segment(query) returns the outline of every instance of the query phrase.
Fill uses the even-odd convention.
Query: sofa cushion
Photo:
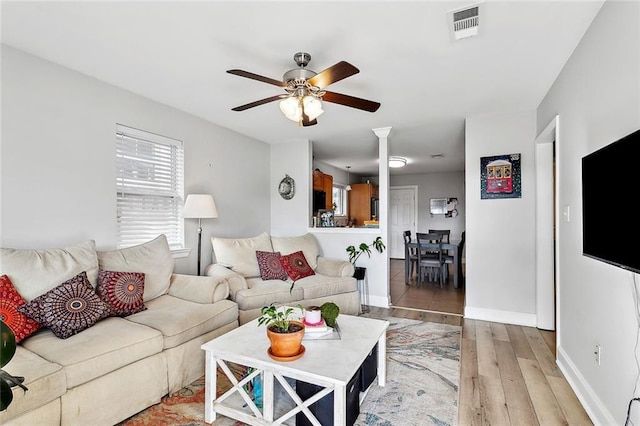
[[[88,280],[86,272],[83,271],[73,278],[64,282],[40,296],[18,308],[19,311],[34,319],[44,327],[50,328],[53,333],[61,339],[65,339],[86,329],[108,316],[110,311],[108,305],[99,298]]]
[[[30,317],[23,313],[18,311],[19,307],[25,304],[24,300],[14,287],[11,281],[7,275],[2,275],[0,278],[0,318],[12,331],[15,337],[16,344],[42,327],[40,324]]]
[[[232,270],[246,277],[260,277],[260,272],[256,256],[256,251],[265,251],[269,252],[273,251],[270,236],[266,233],[250,238],[239,238],[235,239],[212,237],[211,241],[216,262],[228,267]]]
[[[29,350],[52,362],[62,365],[66,374],[67,388],[72,388],[151,355],[161,352],[163,345],[162,334],[157,330],[117,317],[109,317],[82,332],[64,340],[59,339],[49,330],[40,331],[23,341],[23,346]]]
[[[264,280],[286,280],[289,278],[285,269],[281,263],[281,256],[280,252],[272,252],[256,251],[256,257],[258,262],[260,273],[260,277]]]
[[[310,276],[315,274],[313,269],[311,268],[302,251],[298,251],[287,255],[281,256],[280,261],[288,276],[294,281],[296,281],[302,278]]]
[[[91,240],[70,247],[38,250],[16,249],[4,248],[0,249],[0,274],[5,274],[9,276],[18,292],[26,301],[30,301],[63,282],[73,278],[81,272],[86,270],[88,279],[95,288],[97,282],[98,264],[95,248],[95,242]]]
[[[300,287],[303,291],[304,299],[307,300],[357,291],[357,281],[352,277],[332,277],[316,274],[317,275],[307,277],[295,282],[296,287]]]
[[[271,242],[273,247],[273,251],[277,251],[284,255],[292,253],[297,251],[302,250],[309,265],[315,270],[317,267],[317,259],[319,255],[319,249],[315,235],[308,233],[300,236],[288,237],[271,237]]]
[[[117,272],[100,270],[98,276],[97,292],[99,297],[110,307],[110,315],[117,316],[127,316],[145,310],[143,298],[145,274],[137,272]]]
[[[16,386],[13,391],[13,400],[7,410],[0,413],[0,424],[5,424],[5,421],[29,411],[40,407],[58,398],[65,393],[67,389],[66,377],[61,365],[47,361],[38,355],[18,345],[14,357],[2,369],[13,375],[25,377],[24,385],[30,390],[24,392]]]
[[[147,310],[127,317],[127,320],[159,330],[164,338],[164,349],[174,347],[236,320],[238,315],[234,303],[228,300],[215,303],[200,304],[168,295],[163,295],[147,303]]]
[[[171,275],[174,268],[174,261],[165,235],[163,234],[153,240],[139,245],[112,251],[98,251],[97,254],[100,269],[112,271],[135,272],[140,272],[145,274],[145,280],[143,300],[146,302],[168,292]]]
[[[272,280],[264,281],[259,278],[251,278],[246,280],[249,288],[242,290],[236,292],[234,301],[237,303],[240,310],[248,310],[260,308],[271,303],[284,304],[300,301],[303,299],[303,290],[296,284],[290,292],[291,282],[286,282],[278,280]]]

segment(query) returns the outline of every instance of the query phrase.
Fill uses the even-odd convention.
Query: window
[[[118,124],[116,136],[116,183],[118,248],[140,244],[151,240],[164,233],[172,250],[184,248],[183,223],[181,216],[183,203],[184,155],[182,142],[158,135],[123,126]]]
[[[332,189],[332,195],[333,203],[337,206],[334,214],[337,216],[347,216],[347,204],[346,206],[347,199],[345,185],[335,184]]]

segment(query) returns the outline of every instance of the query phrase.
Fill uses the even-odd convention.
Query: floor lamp
[[[197,262],[197,275],[201,275],[201,240],[202,234],[201,219],[206,218],[217,218],[218,214],[216,205],[212,195],[206,194],[188,194],[183,209],[183,218],[198,218],[198,239]]]

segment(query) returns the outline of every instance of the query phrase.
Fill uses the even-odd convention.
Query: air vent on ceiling
[[[480,4],[473,5],[458,9],[449,12],[449,19],[451,32],[454,40],[458,40],[474,36],[478,34],[479,26],[479,18],[481,6]]]

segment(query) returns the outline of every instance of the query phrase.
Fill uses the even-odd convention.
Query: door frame
[[[415,235],[417,231],[418,219],[418,185],[402,185],[398,186],[390,186],[389,199],[389,211],[392,207],[391,202],[392,198],[390,193],[395,190],[413,190],[414,200],[414,211],[413,213],[414,221],[413,225],[411,229],[412,235]],[[389,259],[391,256],[389,253]]]
[[[560,263],[559,258],[559,204],[558,200],[559,188],[559,177],[557,172],[558,156],[558,146],[560,142],[559,131],[559,117],[557,114],[535,140],[536,170],[536,327],[547,330],[556,330],[556,339],[559,339],[559,326],[558,322],[559,314]],[[553,187],[553,195],[546,194],[542,187],[548,188]],[[568,211],[566,217],[568,219]]]

